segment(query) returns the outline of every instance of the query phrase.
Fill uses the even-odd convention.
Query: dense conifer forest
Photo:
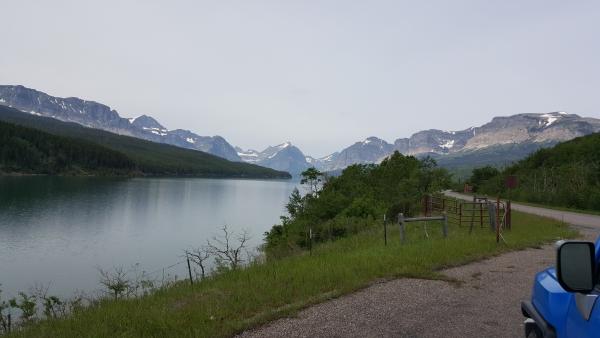
[[[81,174],[106,175],[182,176],[236,178],[291,178],[288,173],[239,162],[232,162],[216,156],[202,152],[115,134],[49,118],[35,116],[4,106],[0,106],[0,121],[3,121],[1,135],[0,171],[6,173],[45,174],[58,174],[77,175]]]
[[[0,171],[6,173],[69,174],[90,174],[94,173],[117,174],[126,174],[136,170],[136,164],[126,156],[121,153],[86,141],[52,135],[44,132],[7,123],[0,122]]]

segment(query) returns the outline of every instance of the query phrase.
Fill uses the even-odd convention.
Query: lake
[[[119,266],[127,268],[139,263],[139,269],[152,273],[154,278],[162,278],[163,274],[187,278],[187,266],[183,264],[172,265],[183,261],[183,250],[201,246],[218,233],[223,224],[237,232],[247,229],[251,235],[250,245],[255,248],[263,242],[263,233],[279,222],[290,194],[299,182],[291,181],[168,178],[154,179],[139,178],[129,179],[37,176],[39,177],[0,177],[0,282],[4,300],[35,285],[50,286],[49,293],[63,297],[72,296],[76,290],[92,293],[100,289],[98,268],[107,269]]]

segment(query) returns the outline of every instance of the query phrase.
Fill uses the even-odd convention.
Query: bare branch
[[[237,269],[242,265],[244,261],[241,254],[246,247],[250,237],[248,231],[244,230],[238,237],[228,230],[227,226],[223,226],[221,236],[214,236],[212,242],[208,239],[207,244],[207,249],[215,258],[218,264],[224,264],[231,269]],[[238,243],[233,243],[233,237],[233,236]]]

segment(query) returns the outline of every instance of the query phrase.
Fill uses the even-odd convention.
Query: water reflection
[[[6,296],[29,288],[35,283],[52,283],[51,292],[66,297],[76,289],[88,291],[98,288],[98,276],[95,267],[129,266],[138,263],[148,272],[169,265],[178,260],[184,249],[201,245],[225,223],[233,230],[249,229],[253,237],[251,245],[261,244],[264,232],[277,222],[284,211],[283,207],[296,183],[287,181],[223,180],[199,179],[125,179],[46,177],[2,177],[0,181],[0,281]],[[183,269],[172,271],[181,275]]]

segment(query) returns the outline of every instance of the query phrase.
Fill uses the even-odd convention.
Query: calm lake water
[[[255,247],[262,243],[263,233],[279,222],[279,216],[284,214],[284,205],[297,182],[285,181],[195,179],[128,179],[49,177],[0,177],[0,282],[4,299],[37,285],[50,285],[50,293],[64,297],[72,296],[75,290],[93,292],[99,289],[98,267],[108,269],[117,266],[129,267],[139,262],[139,269],[150,272],[160,270],[152,276],[162,278],[162,268],[181,261],[184,249],[202,246],[225,225],[236,232],[246,228],[252,236],[251,245]],[[164,271],[172,276],[186,277],[187,271],[183,263]]]

